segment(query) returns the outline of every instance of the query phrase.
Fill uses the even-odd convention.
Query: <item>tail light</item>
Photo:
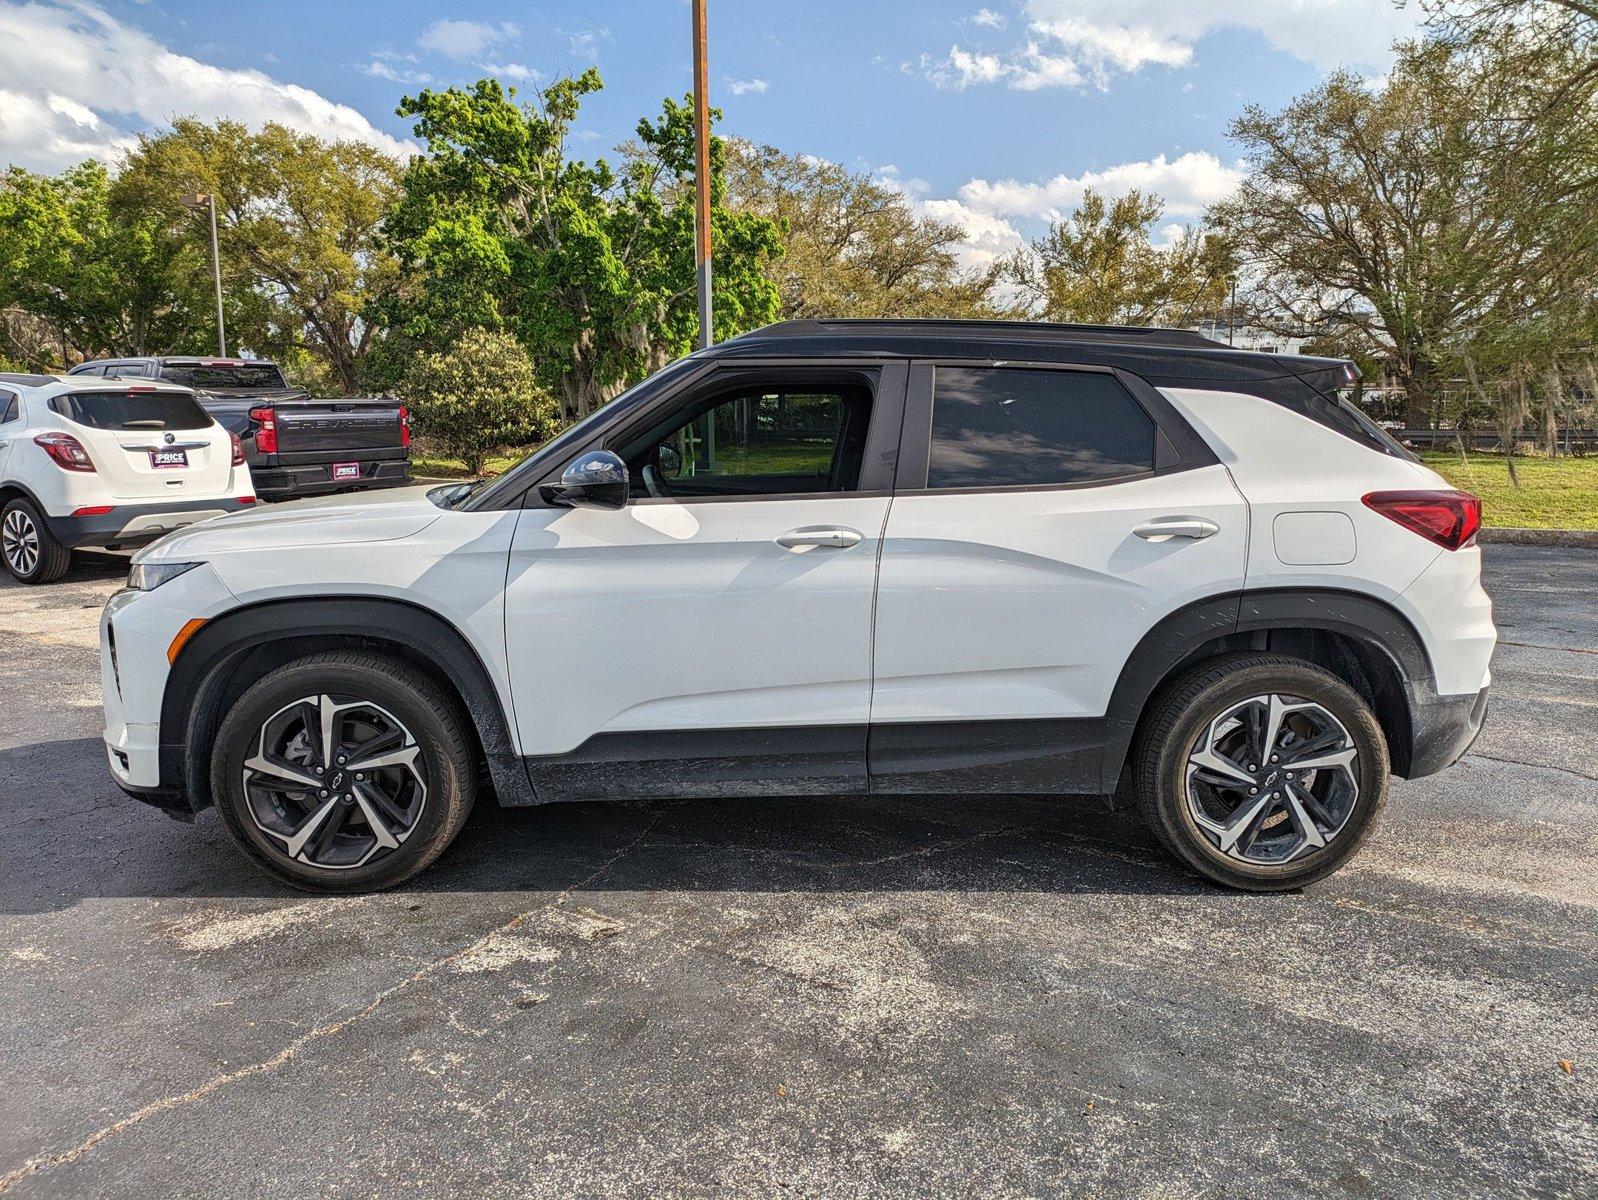
[[[80,517],[106,515],[113,511],[114,506],[108,505],[84,506],[76,508],[71,515],[75,517]]]
[[[269,406],[249,409],[250,420],[256,424],[255,443],[258,452],[270,454],[277,452],[277,435],[275,410]]]
[[[72,435],[59,432],[51,432],[37,435],[34,440],[58,466],[67,471],[91,473],[96,472],[96,467],[81,443]]]
[[[411,443],[411,432],[408,406],[401,405],[399,411],[401,443],[402,447],[408,448]]]
[[[1366,506],[1412,531],[1449,550],[1458,550],[1473,544],[1481,525],[1481,502],[1475,495],[1455,490],[1402,490],[1373,492],[1361,498]]]
[[[238,433],[229,432],[232,453],[231,464],[235,467],[244,465],[246,461],[244,448]]]

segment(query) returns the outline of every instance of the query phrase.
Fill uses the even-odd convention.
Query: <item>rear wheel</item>
[[[222,721],[212,758],[212,792],[231,834],[250,858],[270,874],[296,887],[329,892],[362,892],[394,886],[425,868],[449,845],[463,824],[475,798],[475,759],[460,706],[426,676],[399,662],[373,654],[331,653],[306,658],[272,671],[243,694]]]
[[[1241,890],[1274,891],[1302,886],[1334,872],[1355,853],[1385,801],[1390,766],[1383,732],[1362,698],[1334,675],[1304,661],[1266,653],[1222,656],[1196,667],[1167,686],[1152,703],[1134,750],[1134,778],[1140,813],[1169,851],[1207,877]]]
[[[70,564],[71,551],[56,539],[31,501],[19,497],[6,504],[0,512],[0,556],[9,572],[21,582],[29,584],[45,584],[57,581],[65,574]]]

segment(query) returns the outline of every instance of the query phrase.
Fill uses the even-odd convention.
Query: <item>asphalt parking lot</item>
[[[213,813],[185,826],[122,797],[107,778],[100,748],[95,618],[126,567],[113,556],[83,556],[65,583],[45,589],[0,588],[0,1194],[19,1197],[480,1195],[1107,1196],[1595,1195],[1598,1183],[1598,552],[1491,546],[1487,565],[1502,632],[1489,727],[1464,763],[1433,779],[1396,784],[1386,820],[1354,865],[1304,894],[1261,897],[1223,893],[1176,870],[1129,818],[1077,801],[847,799],[479,809],[455,848],[412,889],[334,901],[293,894],[254,875],[234,853]]]

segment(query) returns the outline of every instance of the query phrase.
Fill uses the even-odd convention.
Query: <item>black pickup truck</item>
[[[256,491],[262,500],[284,500],[339,491],[404,485],[410,481],[408,412],[402,402],[386,398],[317,398],[287,384],[277,364],[264,360],[164,356],[89,361],[72,368],[67,374],[158,379],[194,389],[201,406],[242,441]]]

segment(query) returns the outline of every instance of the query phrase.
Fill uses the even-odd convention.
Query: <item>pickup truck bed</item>
[[[313,398],[298,390],[237,396],[222,392],[199,393],[198,400],[221,424],[240,434],[258,495],[265,499],[283,499],[351,489],[406,485],[410,480],[409,450],[403,405],[392,399]]]

